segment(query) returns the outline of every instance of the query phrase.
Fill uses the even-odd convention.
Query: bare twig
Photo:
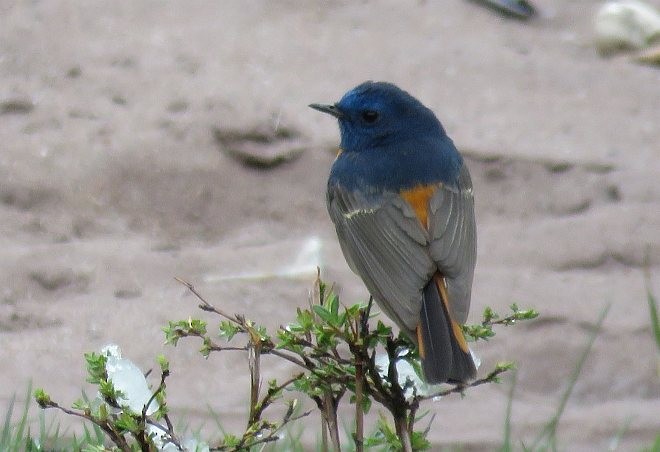
[[[396,432],[401,442],[403,452],[412,452],[411,438],[408,429],[409,404],[404,395],[404,389],[400,387],[398,374],[397,363],[399,359],[398,354],[398,345],[395,340],[388,338],[387,343],[387,351],[389,359],[388,372],[388,380],[391,386],[390,395],[390,401],[387,406],[394,419]]]
[[[403,415],[397,416],[394,417],[396,432],[398,437],[401,442],[402,450],[404,452],[413,452],[412,446],[410,433],[409,435],[408,430],[408,425],[407,416]]]
[[[364,388],[367,384],[365,376],[365,356],[368,361],[368,348],[367,337],[369,333],[368,320],[373,298],[370,297],[369,302],[366,308],[360,311],[360,316],[356,324],[350,323],[351,330],[355,339],[353,342],[358,344],[355,350],[352,350],[355,361],[355,383],[356,429],[354,435],[354,439],[356,452],[362,452],[364,449],[364,408],[363,404],[364,392]]]
[[[334,452],[341,452],[341,447],[338,428],[337,411],[338,399],[334,397],[332,393],[327,393],[325,396],[324,404],[326,424],[330,437],[330,438]]]
[[[362,357],[357,357],[356,364],[355,388],[356,424],[356,429],[354,435],[354,439],[356,452],[362,452],[364,447],[364,422],[363,391],[364,378],[363,363]]]
[[[260,343],[257,341],[252,343],[252,337],[251,339],[248,356],[249,369],[250,373],[250,408],[247,427],[249,427],[259,419],[255,417],[259,404],[259,395],[261,383],[260,376]]]
[[[103,430],[115,444],[119,447],[121,451],[132,452],[132,449],[127,442],[125,437],[114,429],[111,425],[106,422],[95,419],[92,415],[65,408],[53,401],[50,401],[40,406],[45,409],[53,408],[61,411],[68,415],[82,418],[91,422]]]
[[[161,377],[159,385],[145,405],[143,407],[141,414],[141,422],[144,424],[150,424],[164,431],[168,436],[168,441],[176,446],[179,450],[183,450],[179,440],[175,434],[173,425],[165,409],[165,403],[160,407],[163,412],[163,417],[168,428],[165,428],[161,425],[147,418],[147,411],[149,407],[161,392],[165,391],[166,387],[166,379],[169,375],[169,370],[166,370],[161,373]]]
[[[249,326],[246,323],[244,317],[236,315],[230,316],[223,311],[210,304],[195,288],[193,284],[175,276],[175,280],[188,288],[201,302],[199,308],[205,311],[215,313],[225,318],[238,326],[241,332],[248,333]],[[262,347],[262,353],[274,355],[286,360],[302,368],[306,368],[305,363],[296,357],[276,349],[272,343],[264,343]],[[246,351],[247,347],[223,347],[211,341],[209,351],[233,350]],[[200,334],[195,336],[203,337]]]
[[[205,300],[205,299],[195,288],[193,284],[179,277],[175,277],[174,279],[188,288],[188,290],[194,294],[201,302],[202,304],[199,306],[202,310],[215,313],[231,321],[240,325],[240,323],[235,316],[231,316],[220,310],[216,308]]]
[[[459,384],[445,390],[430,394],[416,397],[421,401],[449,395],[453,393],[463,393],[468,388],[479,386],[485,384],[496,382],[499,375],[509,370],[506,368],[497,368],[492,371],[485,377],[474,381],[468,384],[461,385]]]
[[[272,402],[274,395],[280,392],[293,383],[304,376],[304,374],[300,373],[274,388],[270,388],[257,407],[254,414],[256,420],[260,419],[263,412]],[[286,421],[291,417],[292,413],[289,413],[289,415],[284,417]]]

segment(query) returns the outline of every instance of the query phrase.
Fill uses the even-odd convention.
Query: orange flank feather
[[[408,202],[413,209],[422,226],[427,230],[429,226],[428,222],[429,212],[429,201],[439,186],[434,184],[435,185],[419,185],[411,189],[401,191],[400,194],[402,198]]]
[[[451,318],[451,311],[449,307],[449,297],[444,278],[440,273],[436,273],[433,278],[439,291],[442,300],[449,314],[449,318],[453,334],[458,344],[462,351],[469,354],[469,348],[461,327],[456,321]]]
[[[419,356],[423,359],[426,357],[422,334],[423,334],[421,323],[416,327],[416,332],[418,348],[418,352]]]

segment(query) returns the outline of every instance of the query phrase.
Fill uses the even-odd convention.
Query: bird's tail
[[[449,301],[444,279],[440,274],[436,274],[426,286],[423,291],[423,302],[421,310],[420,322],[417,328],[417,338],[419,353],[422,363],[423,372],[427,383],[434,384],[448,382],[465,383],[475,378],[476,374],[476,368],[460,325],[452,319],[449,308]]]

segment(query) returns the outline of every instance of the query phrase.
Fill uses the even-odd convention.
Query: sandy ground
[[[195,300],[172,278],[177,275],[192,281],[207,298],[230,312],[243,312],[272,328],[286,321],[306,299],[313,275],[244,279],[235,276],[270,273],[293,261],[310,239],[320,240],[323,276],[339,285],[346,300],[364,299],[365,291],[343,262],[324,203],[324,184],[339,134],[333,121],[305,107],[311,102],[336,101],[346,90],[365,79],[388,80],[403,86],[434,109],[469,162],[475,186],[479,233],[479,252],[471,317],[475,322],[486,304],[502,311],[513,301],[543,313],[537,322],[503,331],[494,341],[477,345],[484,372],[497,360],[514,359],[520,367],[512,417],[514,438],[529,441],[551,415],[596,318],[607,303],[612,307],[559,427],[563,450],[606,450],[615,434],[625,428],[618,450],[637,450],[660,433],[660,381],[645,296],[643,262],[649,256],[652,287],[660,294],[660,71],[619,58],[599,59],[592,46],[591,23],[598,1],[539,0],[540,17],[526,23],[506,19],[467,1],[234,1],[208,2],[0,0],[0,414],[14,393],[22,394],[29,379],[66,405],[79,396],[84,378],[83,353],[115,341],[144,370],[153,366],[159,352],[172,358],[169,398],[175,417],[200,426],[211,406],[229,429],[241,427],[247,384],[242,355],[221,355],[204,362],[193,343],[164,348],[161,328],[168,320],[197,315]],[[471,390],[464,400],[454,396],[428,406],[438,415],[430,435],[436,445],[462,443],[466,450],[492,450],[502,439],[508,384]],[[250,169],[222,151],[213,131],[290,128],[306,149],[298,159],[272,169]],[[273,362],[274,374],[287,376],[291,369]]]

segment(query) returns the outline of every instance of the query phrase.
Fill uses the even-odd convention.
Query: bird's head
[[[446,134],[432,111],[405,91],[390,83],[367,81],[348,91],[337,104],[311,104],[310,107],[336,117],[339,122],[341,137],[341,148],[347,152],[357,152],[415,144],[415,140],[440,138]]]

